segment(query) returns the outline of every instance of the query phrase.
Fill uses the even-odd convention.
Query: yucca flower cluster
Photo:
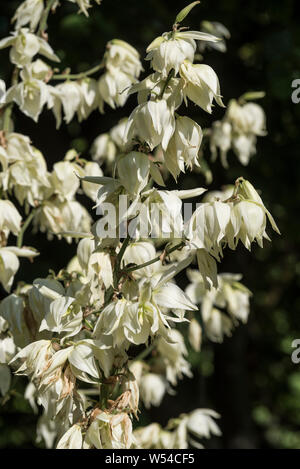
[[[202,439],[222,433],[215,421],[219,416],[213,409],[197,409],[170,420],[166,429],[155,423],[133,430],[133,422],[145,408],[160,405],[166,393],[173,394],[179,380],[192,374],[188,351],[189,345],[200,354],[203,331],[210,340],[220,342],[241,322],[247,322],[251,292],[240,282],[240,274],[218,274],[217,265],[227,247],[235,251],[239,241],[250,251],[253,242],[262,247],[267,235],[267,221],[279,233],[276,224],[253,185],[242,178],[222,191],[207,194],[186,220],[184,199],[202,196],[207,190],[202,187],[186,190],[168,190],[166,184],[169,173],[177,181],[179,174],[201,166],[201,148],[203,133],[200,124],[184,114],[190,102],[210,114],[214,104],[224,107],[217,75],[209,65],[195,62],[197,46],[218,43],[221,38],[205,32],[187,30],[180,25],[198,1],[190,4],[177,15],[172,30],[161,35],[148,46],[146,58],[152,70],[149,76],[138,82],[142,67],[138,52],[126,42],[116,39],[109,41],[100,63],[85,73],[75,74],[65,71],[59,73],[43,60],[59,63],[59,58],[48,43],[46,28],[48,17],[60,4],[55,0],[25,0],[14,15],[15,29],[9,37],[0,41],[0,48],[9,47],[11,63],[14,67],[11,86],[1,83],[1,89],[6,90],[1,110],[0,159],[0,282],[8,294],[0,303],[0,391],[4,397],[10,394],[12,374],[28,376],[25,395],[35,412],[40,405],[44,411],[38,421],[37,438],[49,446],[63,449],[187,448],[203,446]],[[137,105],[128,118],[123,119],[108,132],[98,135],[91,149],[92,161],[84,158],[72,149],[49,170],[45,158],[28,137],[14,131],[12,112],[14,104],[37,123],[44,107],[53,110],[58,126],[73,119],[86,120],[92,111],[123,106],[129,95],[137,93]],[[49,241],[55,236],[67,241],[77,240],[77,251],[72,259],[66,259],[65,269],[29,283],[13,284],[21,257],[34,258],[39,254],[35,249],[23,245],[24,233],[31,223],[36,231],[46,232]],[[264,119],[256,107],[231,102],[222,125],[229,124],[235,133],[229,137],[235,139],[242,135],[259,135],[263,133]],[[94,220],[75,196],[80,190],[95,203]],[[176,283],[177,274],[186,271],[191,283],[184,292]],[[89,0],[72,0],[86,16],[93,2]],[[211,138],[213,148],[223,148],[223,136],[217,142],[214,127]],[[181,333],[175,326],[182,323]]]

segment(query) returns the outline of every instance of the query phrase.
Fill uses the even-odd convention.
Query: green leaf
[[[182,22],[189,13],[194,7],[195,6],[200,3],[200,1],[196,1],[194,2],[193,2],[181,10],[176,17],[175,22],[175,23],[179,23]]]

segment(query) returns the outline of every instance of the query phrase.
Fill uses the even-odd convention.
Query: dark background
[[[299,288],[300,263],[298,255],[300,225],[298,212],[300,196],[298,186],[300,162],[299,140],[300,106],[291,102],[291,83],[294,78],[300,78],[300,53],[299,2],[290,0],[249,1],[235,0],[202,0],[184,23],[197,31],[202,20],[221,21],[231,32],[227,54],[211,51],[205,53],[204,61],[213,67],[220,79],[225,104],[249,90],[266,90],[266,96],[260,103],[266,111],[268,136],[258,140],[257,153],[246,168],[240,165],[233,154],[229,155],[230,170],[224,170],[218,161],[212,165],[214,180],[210,189],[232,182],[239,176],[247,178],[262,192],[263,200],[274,216],[282,233],[281,237],[272,232],[272,243],[267,243],[263,250],[254,246],[251,253],[240,247],[236,252],[226,252],[220,271],[240,272],[244,274],[244,283],[254,292],[249,323],[236,329],[232,337],[220,345],[205,343],[201,354],[190,353],[195,378],[183,380],[178,387],[176,397],[166,397],[161,408],[151,410],[142,420],[143,425],[153,419],[165,424],[169,418],[197,407],[210,407],[220,412],[223,437],[211,440],[207,446],[218,448],[300,448],[300,379],[299,366],[291,362],[291,340],[300,337],[299,311],[300,307]],[[89,19],[77,14],[75,5],[62,0],[63,5],[50,20],[48,29],[51,45],[62,59],[61,69],[69,65],[74,73],[83,71],[98,63],[103,54],[106,42],[114,37],[126,40],[139,50],[143,57],[147,46],[154,38],[170,28],[178,11],[188,3],[181,0],[103,0],[102,6],[91,9]],[[74,147],[88,157],[88,150],[95,136],[110,129],[120,118],[129,114],[136,104],[134,95],[122,109],[114,111],[107,107],[104,117],[96,112],[80,127],[76,119],[56,132],[54,118],[50,112],[43,112],[38,125],[15,110],[16,131],[29,135],[34,143],[44,154],[50,168],[55,161],[61,160],[68,149]],[[36,418],[17,392],[0,411],[0,447],[32,448],[36,445],[34,429]],[[25,244],[37,247],[42,255],[31,265],[25,259],[15,281],[25,278],[29,282],[38,276],[46,276],[50,267],[57,272],[74,253],[77,246],[61,241],[47,242],[43,234],[33,235],[28,231],[25,237]],[[1,1],[0,2],[0,37],[6,37],[10,30],[10,19],[20,1]],[[223,116],[223,110],[215,107],[212,117],[190,104],[188,112],[202,127],[210,126],[211,122]],[[180,179],[180,187],[185,188],[205,185],[201,175],[188,175]],[[11,73],[7,50],[0,52],[0,76],[8,81]],[[18,383],[15,388],[21,390],[23,383]]]

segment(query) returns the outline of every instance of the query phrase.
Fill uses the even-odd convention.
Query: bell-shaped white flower
[[[64,337],[71,337],[75,335],[80,332],[82,325],[83,315],[82,311],[78,308],[74,302],[74,298],[70,297],[62,297],[55,300],[50,304],[49,311],[45,316],[41,323],[39,331],[49,330],[47,331],[55,332],[59,334],[64,333]]]
[[[103,173],[98,163],[90,161],[86,163],[84,168],[84,172],[86,176],[99,176],[99,177],[103,176]],[[94,184],[84,181],[82,181],[82,187],[85,194],[94,201],[96,201],[98,189],[98,187]]]
[[[10,54],[10,58],[11,62],[21,68],[31,63],[33,57],[38,53],[53,61],[57,62],[61,61],[54,53],[50,45],[42,38],[37,36],[30,32],[28,28],[22,28],[17,31],[12,33],[10,37],[5,38],[0,41],[0,49],[11,47]]]
[[[72,200],[80,185],[80,181],[78,176],[84,175],[84,171],[78,164],[68,161],[61,161],[54,164],[50,179],[51,183],[54,193],[58,194],[61,200]]]
[[[14,16],[12,20],[16,22],[15,27],[17,30],[29,24],[32,31],[34,31],[38,25],[40,21],[44,8],[44,4],[43,0],[25,0],[17,9]]]
[[[201,127],[191,119],[185,116],[176,118],[176,125],[174,133],[164,154],[164,158],[166,166],[176,180],[181,170],[183,173],[186,167],[192,169],[193,165],[199,166],[198,158],[198,154],[202,140],[203,133]]]
[[[212,113],[212,104],[214,98],[220,106],[224,107],[220,93],[220,87],[218,77],[212,68],[205,64],[193,64],[187,60],[180,66],[180,74],[185,83],[184,92],[185,100],[188,98],[207,112]]]
[[[168,389],[168,384],[165,378],[161,375],[153,373],[147,373],[142,376],[140,383],[140,392],[141,398],[146,408],[150,408],[152,406],[159,407],[165,394]]]
[[[152,242],[136,242],[130,243],[125,252],[123,258],[124,265],[129,264],[134,264],[138,265],[143,264],[155,258],[156,256],[156,251],[154,246]],[[158,264],[160,268],[160,263],[154,263],[141,269],[138,269],[135,273],[135,277],[138,278],[151,277],[153,273],[157,268],[157,264]]]
[[[266,226],[266,216],[263,208],[255,203],[246,200],[237,203],[234,206],[231,213],[231,224],[229,230],[229,246],[234,249],[240,239],[247,249],[251,250],[251,244],[255,239],[261,247]]]
[[[132,424],[129,416],[125,413],[110,414],[107,412],[102,412],[97,415],[95,419],[89,427],[86,434],[85,440],[85,444],[88,447],[94,447],[98,449],[129,449],[133,443]]]
[[[18,257],[22,257],[33,258],[40,254],[31,248],[19,248],[11,246],[0,248],[0,281],[7,292],[10,292],[14,279],[14,277],[18,270],[20,265]]]
[[[177,378],[182,379],[184,375],[191,377],[192,375],[190,368],[190,365],[184,357],[187,355],[187,351],[182,334],[175,329],[170,329],[168,336],[168,341],[163,338],[163,337],[158,340],[158,344],[157,349],[161,355],[160,359],[163,363],[166,369],[166,377],[169,382],[173,385],[177,385]]]
[[[131,152],[126,155],[120,158],[117,164],[117,168],[120,182],[129,194],[137,195],[142,191],[147,184],[149,176],[150,168],[150,163],[147,155],[143,153],[137,152]]]
[[[57,444],[56,450],[57,449],[82,449],[82,441],[83,443],[82,431],[80,425],[75,424],[61,437]]]
[[[222,251],[220,243],[226,236],[226,230],[230,220],[230,216],[231,212],[229,204],[218,201],[213,201],[215,202],[201,203],[195,211],[187,225],[186,231],[186,235],[193,245],[199,249],[205,249],[217,255],[217,253]]]
[[[13,204],[13,203],[8,200],[0,200],[0,231],[4,231],[6,233],[6,237],[11,231],[15,235],[17,235],[19,231],[22,218],[21,216]]]
[[[69,123],[73,118],[75,114],[78,110],[80,105],[81,105],[82,95],[80,87],[78,83],[74,81],[67,81],[60,84],[55,87],[55,92],[53,104],[53,111],[57,121],[57,129],[61,123],[61,105],[63,108],[65,116],[64,119],[66,123]]]
[[[230,123],[226,121],[215,121],[212,126],[210,136],[210,149],[212,156],[213,161],[215,161],[217,157],[218,150],[220,150],[220,156],[222,165],[226,168],[228,168],[227,155],[228,151],[231,147],[232,127]]]
[[[44,157],[38,150],[33,147],[30,148],[31,153],[24,153],[22,159],[18,160],[11,165],[10,166],[7,172],[7,178],[4,185],[6,189],[13,191],[18,201],[22,206],[26,200],[30,206],[35,206],[35,202],[44,199],[45,193],[51,193],[49,178],[49,175]],[[21,149],[23,145],[19,148]]]
[[[50,340],[39,340],[28,345],[16,354],[12,361],[13,362],[19,359],[24,359],[22,364],[15,373],[22,375],[24,374],[28,376],[32,375],[32,379],[40,377],[43,372],[47,367],[50,363],[50,359],[53,354],[53,349]]]
[[[118,39],[114,39],[108,42],[105,55],[105,62],[106,66],[109,70],[112,68],[118,69],[130,76],[137,78],[142,70],[142,65],[140,61],[140,56],[136,49],[126,42]]]
[[[116,154],[116,147],[114,142],[109,134],[100,134],[94,141],[92,145],[91,151],[92,159],[100,164],[104,163],[111,166],[115,160]]]
[[[135,78],[125,73],[117,68],[112,68],[102,75],[99,80],[98,85],[100,95],[104,102],[106,102],[111,108],[115,109],[115,107],[123,107],[128,97],[128,90],[132,84],[136,82]]]
[[[241,134],[239,135],[235,135],[232,140],[232,148],[239,160],[244,166],[248,165],[250,159],[252,155],[256,154],[256,139],[255,135],[247,135]]]
[[[34,220],[34,226],[38,227],[43,232],[48,232],[48,238],[52,239],[54,233],[61,237],[64,232],[65,234],[67,241],[71,242],[71,238],[68,236],[68,232],[90,233],[91,223],[91,218],[87,210],[76,200],[66,200],[62,202],[56,199],[53,200],[45,201],[36,214]]]
[[[81,94],[81,99],[79,107],[77,110],[78,119],[80,123],[81,122],[87,119],[92,112],[98,107],[99,103],[99,97],[98,84],[96,80],[89,77],[87,77],[79,82],[79,86]]]
[[[23,113],[37,122],[40,115],[46,103],[51,107],[52,105],[52,99],[51,94],[52,88],[43,81],[33,77],[31,70],[26,66],[20,73],[22,80],[19,84],[14,85],[7,91],[6,98],[7,102],[15,101]]]
[[[156,71],[160,72],[165,78],[173,68],[176,75],[177,74],[182,63],[186,60],[193,62],[196,48],[196,44],[195,39],[215,42],[219,40],[210,34],[193,31],[174,31],[172,32],[164,33],[163,35],[158,37],[148,46],[147,51],[148,54],[146,60],[151,60],[151,67]]]
[[[125,144],[124,139],[124,135],[128,119],[126,118],[122,118],[118,123],[118,124],[111,128],[109,135],[116,146],[121,150],[125,150],[126,145]]]
[[[149,146],[151,150],[158,145],[161,144],[163,149],[166,150],[168,144],[175,130],[175,122],[171,111],[164,99],[157,101],[149,101],[143,104],[138,105],[129,117],[124,136],[125,141],[130,141],[137,136],[142,142],[145,141]]]
[[[231,100],[226,113],[226,117],[232,124],[235,132],[246,134],[252,133],[251,134],[263,136],[266,135],[266,119],[265,114],[261,106],[255,103],[250,102],[243,105],[238,104],[236,100]]]
[[[194,436],[200,438],[208,438],[212,435],[220,436],[221,432],[218,426],[214,420],[220,418],[220,415],[216,412],[210,409],[197,409],[190,413],[187,422],[187,428],[190,433]]]
[[[17,348],[13,338],[8,335],[3,336],[1,333],[0,344],[0,364],[8,364],[15,355],[16,353]],[[1,382],[1,377],[0,380]]]
[[[175,74],[177,74],[182,63],[187,59],[191,62],[193,62],[196,48],[196,44],[194,40],[189,38],[180,38],[179,33],[173,35],[172,33],[167,33],[157,38],[148,46],[146,60],[151,61],[151,67],[156,71],[160,72],[163,77],[167,77],[168,73],[174,68]]]

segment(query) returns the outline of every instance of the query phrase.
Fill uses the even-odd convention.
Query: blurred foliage
[[[299,257],[300,223],[298,213],[300,202],[299,180],[300,160],[300,141],[299,136],[300,106],[291,102],[291,83],[294,78],[300,78],[300,30],[298,23],[300,4],[295,0],[250,0],[246,3],[239,0],[204,0],[193,11],[185,23],[198,30],[201,20],[220,21],[231,31],[227,54],[211,51],[205,52],[204,59],[219,75],[225,103],[249,90],[266,90],[266,96],[260,103],[267,113],[268,137],[258,139],[258,151],[246,168],[240,165],[232,153],[229,157],[230,169],[226,172],[218,161],[210,166],[215,174],[210,190],[231,182],[241,174],[263,192],[263,199],[277,221],[282,233],[281,237],[272,234],[273,241],[262,250],[257,247],[250,254],[240,247],[235,253],[227,252],[219,270],[244,273],[244,283],[254,292],[248,325],[240,327],[221,345],[205,344],[201,354],[190,353],[195,378],[183,380],[178,387],[176,396],[166,397],[161,408],[151,410],[140,423],[145,424],[154,419],[165,424],[169,418],[197,407],[212,407],[222,414],[221,425],[224,436],[209,443],[211,447],[300,448],[300,368],[291,361],[291,342],[300,336],[299,318],[300,300],[298,293],[300,281],[300,261]],[[117,37],[134,45],[144,57],[146,47],[153,38],[170,29],[176,15],[187,2],[180,0],[113,0],[103,0],[102,5],[91,10],[89,19],[77,14],[75,6],[62,0],[63,5],[51,19],[48,30],[51,44],[62,59],[61,69],[69,65],[73,72],[80,72],[99,62],[107,41]],[[105,117],[96,112],[81,127],[76,120],[55,132],[54,117],[48,112],[42,115],[38,126],[15,110],[16,130],[31,136],[34,143],[44,154],[50,166],[62,158],[71,145],[86,155],[95,136],[106,131],[122,117],[128,115],[135,105],[135,97],[131,97],[124,108],[115,112],[107,107]],[[34,448],[36,418],[18,394],[23,384],[19,382],[14,387],[15,391],[0,413],[0,447]],[[63,262],[74,254],[75,246],[56,241],[49,244],[42,234],[26,234],[26,243],[37,247],[42,253],[39,259],[30,265],[23,262],[17,280],[46,276],[50,267],[56,271],[63,267]],[[0,38],[7,36],[10,29],[10,20],[19,1],[2,1],[0,3]],[[212,121],[222,117],[224,111],[216,107],[211,117],[191,104],[188,113],[203,127],[210,126]],[[187,174],[179,180],[181,188],[194,187],[205,183],[200,175]],[[11,72],[7,51],[1,51],[1,77],[7,80]]]

